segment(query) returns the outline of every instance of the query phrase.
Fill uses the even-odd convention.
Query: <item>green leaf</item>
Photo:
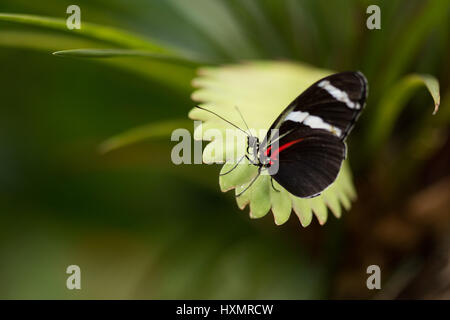
[[[110,65],[158,82],[162,83],[186,93],[190,90],[189,84],[194,74],[194,65],[175,62],[177,58],[160,60],[156,59],[132,58],[125,56],[123,57],[116,57],[113,59],[97,59],[92,61],[94,61]],[[42,32],[32,31],[0,31],[0,46],[25,49],[47,52],[52,52],[60,48],[69,49],[74,47],[99,46],[91,40],[83,39],[67,34],[50,34]]]
[[[147,139],[153,138],[170,137],[171,133],[176,129],[181,128],[186,128],[190,123],[185,120],[170,120],[172,121],[167,121],[149,124],[141,127],[135,128],[125,132],[112,137],[107,140],[100,145],[99,149],[101,153],[106,153]]]
[[[146,49],[155,53],[159,53],[174,54],[173,50],[159,44],[152,40],[143,38],[134,34],[116,28],[94,24],[86,22],[82,23],[81,29],[68,30],[65,19],[22,14],[0,13],[0,21],[5,21],[34,26],[39,27],[43,27],[66,32],[87,37],[96,40],[129,48],[135,48]]]
[[[382,144],[386,141],[393,129],[395,122],[406,105],[413,93],[422,86],[426,87],[430,93],[434,101],[434,106],[433,115],[439,110],[440,101],[439,84],[436,78],[430,75],[425,75],[413,74],[405,77],[384,94],[374,112],[373,118],[367,131],[366,145],[366,151],[365,153],[368,157],[379,149]]]
[[[0,30],[0,46],[6,47],[36,50],[49,52],[61,49],[78,47],[93,46],[95,45],[100,46],[97,42],[68,34],[52,34],[36,31]]]
[[[168,2],[181,16],[190,21],[190,23],[198,28],[199,32],[203,33],[207,39],[212,42],[223,52],[230,57],[242,59],[255,58],[258,54],[251,42],[251,37],[248,37],[241,26],[240,21],[236,20],[229,8],[222,1],[198,0],[192,0],[188,1],[182,0],[168,0]]]
[[[183,91],[187,91],[187,85],[192,75],[192,69],[194,65],[189,63],[189,59],[178,53],[172,48],[158,44],[155,41],[138,36],[120,29],[84,22],[80,30],[69,30],[66,25],[66,20],[32,15],[0,13],[0,21],[6,21],[38,27],[43,27],[66,32],[68,34],[82,36],[92,40],[81,42],[75,38],[72,46],[68,39],[58,35],[48,35],[42,34],[37,38],[30,37],[31,34],[39,34],[35,32],[29,33],[16,33],[13,38],[8,38],[0,39],[0,41],[9,46],[24,47],[34,49],[55,51],[55,49],[71,49],[81,46],[86,47],[86,44],[76,45],[80,43],[97,43],[95,46],[101,50],[106,50],[102,48],[102,43],[108,43],[128,48],[139,49],[135,53],[145,50],[147,57],[153,56],[152,61],[131,61],[126,59],[132,56],[124,51],[111,62],[106,62],[152,79],[163,82],[167,84]],[[73,56],[80,51],[72,51]],[[115,53],[109,52],[110,57]],[[59,55],[65,55],[61,52],[58,52]],[[90,51],[91,55],[95,53]],[[102,53],[107,55],[106,51]],[[40,39],[46,40],[41,42]],[[62,38],[64,41],[59,42]]]
[[[278,192],[271,188],[270,189],[270,196],[272,204],[273,211],[278,213],[274,217],[276,225],[281,225],[285,223],[289,219],[292,209],[292,202],[288,193],[286,192]],[[282,187],[274,180],[274,185],[277,190],[280,190]]]
[[[439,108],[440,104],[440,93],[439,84],[438,80],[434,77],[430,75],[417,75],[420,79],[425,85],[432,96],[434,101],[434,109],[433,114],[434,116],[437,112]]]
[[[250,196],[250,218],[260,218],[266,215],[269,211],[271,207],[271,199],[270,194],[271,190],[270,181],[270,176],[265,175],[259,177],[253,185],[247,191]]]
[[[300,198],[296,198],[292,200],[292,204],[294,212],[295,212],[299,219],[301,224],[303,227],[307,227],[312,221],[313,216],[311,206],[309,201],[304,201],[304,200]]]
[[[332,72],[318,69],[306,65],[286,62],[272,62],[256,61],[243,64],[203,68],[199,70],[199,77],[193,80],[193,85],[198,88],[192,95],[193,99],[202,103],[201,105],[217,113],[239,126],[244,127],[243,122],[236,108],[236,105],[251,129],[260,139],[264,138],[266,131],[278,115],[293,99],[314,82]],[[259,218],[264,216],[272,209],[276,225],[281,225],[287,221],[293,208],[303,226],[311,224],[313,212],[320,224],[324,224],[328,217],[327,206],[337,218],[341,216],[342,208],[349,209],[356,196],[348,164],[345,160],[343,166],[335,182],[318,197],[311,199],[298,198],[289,193],[275,182],[276,191],[271,187],[270,176],[266,174],[260,176],[247,191],[236,199],[239,208],[243,209],[249,204],[251,218]],[[233,159],[238,159],[245,153],[246,137],[243,133],[237,132],[238,146],[227,144],[221,147],[218,141],[204,134],[209,129],[214,129],[224,134],[234,127],[203,110],[195,108],[188,114],[191,119],[203,120],[203,125],[195,130],[193,138],[211,141],[205,148],[204,162],[208,163],[213,162],[224,163],[220,174],[228,173],[233,167],[229,155],[234,155]],[[233,171],[218,178],[222,192],[235,189],[235,194],[239,194],[257,174],[257,168],[244,159]],[[210,152],[216,148],[216,153]]]
[[[382,85],[386,88],[392,85],[395,81],[415,58],[417,50],[427,38],[429,34],[440,27],[448,17],[448,11],[449,5],[448,1],[441,1],[424,1],[416,14],[409,17],[412,23],[404,24],[400,35],[398,35],[393,39],[394,50],[389,46],[385,46],[388,48],[386,64],[383,68],[382,81]],[[404,9],[400,7],[400,10]]]
[[[134,57],[147,58],[167,62],[178,64],[185,64],[191,66],[197,66],[201,63],[193,61],[186,58],[170,55],[141,50],[117,49],[79,49],[63,50],[54,52],[53,55],[58,56],[64,57],[85,58],[106,58],[129,57]]]
[[[219,176],[219,184],[223,192],[225,192],[235,188],[237,186],[243,185],[250,180],[256,175],[257,171],[256,167],[251,170],[249,170],[247,166],[241,165],[243,166],[238,166],[232,171],[225,176]],[[230,164],[224,164],[220,173],[223,174],[233,169],[234,165]],[[247,164],[247,160],[244,160]]]

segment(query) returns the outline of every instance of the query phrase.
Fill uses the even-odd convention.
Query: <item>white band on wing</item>
[[[348,96],[346,92],[339,89],[330,84],[331,83],[327,80],[323,80],[317,85],[327,91],[330,95],[339,101],[344,103],[351,109],[360,109],[360,104],[356,102],[351,101]]]
[[[296,122],[301,123],[314,129],[323,129],[328,131],[339,137],[342,135],[342,131],[338,128],[328,123],[323,121],[321,117],[311,115],[307,112],[296,111],[288,114],[284,121],[288,120]]]

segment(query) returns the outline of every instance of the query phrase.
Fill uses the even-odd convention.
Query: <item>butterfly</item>
[[[347,155],[346,139],[364,108],[368,92],[368,83],[364,75],[360,72],[352,72],[348,71],[334,74],[319,80],[313,84],[288,105],[273,123],[261,143],[258,139],[216,113],[202,107],[197,108],[210,112],[247,134],[247,151],[245,156],[252,165],[258,167],[257,174],[244,189],[237,196],[241,195],[251,187],[263,170],[267,170],[271,177],[272,187],[277,191],[273,184],[273,179],[291,194],[303,198],[311,198],[319,195],[334,182]],[[242,158],[229,170],[221,175],[227,174],[234,170]],[[244,119],[241,114],[242,119],[250,131]]]

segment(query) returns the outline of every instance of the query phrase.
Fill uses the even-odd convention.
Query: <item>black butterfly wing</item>
[[[260,159],[263,158],[266,164],[269,160],[272,165],[269,172],[276,181],[292,194],[301,197],[312,197],[319,194],[336,179],[342,163],[346,156],[345,140],[361,112],[364,106],[367,93],[367,82],[364,76],[358,72],[342,72],[322,79],[313,84],[290,104],[276,120],[270,129],[279,129],[269,131],[260,148]]]
[[[336,136],[330,134],[324,130],[312,130],[307,126],[301,125],[296,131],[280,139],[276,148],[274,143],[269,149],[268,155],[270,156],[271,166],[268,171],[277,182],[293,195],[304,198],[317,196],[336,179],[346,153],[346,144]]]
[[[290,130],[295,128],[295,122],[304,124],[312,128],[317,127],[324,129],[337,136],[344,141],[350,132],[364,107],[368,89],[367,81],[363,74],[359,72],[343,72],[328,76],[318,81],[312,85],[301,94],[293,101],[286,108],[274,122],[269,130],[268,134],[261,145],[261,148],[268,146],[272,140],[271,129],[279,129],[279,137],[288,133],[283,129]],[[280,127],[290,119],[293,124]]]

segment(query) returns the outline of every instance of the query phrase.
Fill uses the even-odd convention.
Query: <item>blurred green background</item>
[[[0,218],[0,298],[7,299],[195,299],[206,299],[445,298],[450,299],[450,237],[450,147],[449,32],[450,4],[448,0],[341,1],[251,0],[110,0],[44,1],[1,0],[0,12],[38,15],[67,19],[66,8],[73,3],[81,7],[82,21],[111,26],[142,36],[181,55],[213,66],[253,59],[287,59],[337,71],[361,70],[370,82],[368,106],[349,140],[353,173],[359,197],[352,210],[338,220],[331,216],[323,227],[315,219],[309,227],[303,229],[294,214],[284,226],[276,227],[270,215],[255,221],[239,210],[231,193],[221,194],[218,184],[218,166],[174,166],[169,159],[173,144],[168,137],[146,140],[103,155],[97,150],[103,141],[128,129],[161,121],[186,119],[191,106],[191,80],[196,76],[196,66],[132,57],[105,59],[77,59],[52,56],[53,51],[80,48],[117,48],[121,46],[73,32],[0,20]],[[411,74],[430,74],[440,82],[441,110],[432,117],[433,101],[426,89],[407,77]],[[382,271],[382,290],[374,292],[366,289],[366,266],[378,264]],[[66,266],[73,264],[81,266],[83,290],[66,290]],[[366,7],[377,3],[381,9],[381,30],[366,29]]]

